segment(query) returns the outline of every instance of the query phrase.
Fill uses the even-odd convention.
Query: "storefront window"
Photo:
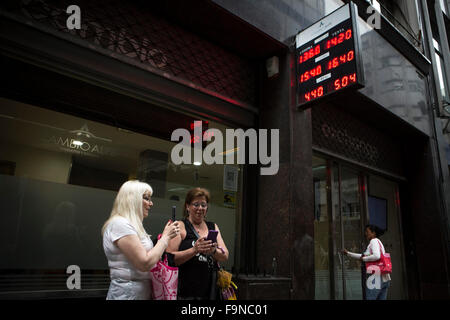
[[[444,14],[447,14],[447,12],[445,0],[440,0],[440,6]]]
[[[443,75],[445,72],[444,66],[444,62],[442,56],[440,47],[438,41],[434,40],[433,38],[433,43],[435,51],[435,55],[436,59],[439,84],[440,84],[440,89],[442,96],[443,100],[447,97],[446,90],[446,84],[445,79]]]
[[[331,290],[330,285],[330,275],[329,246],[329,229],[330,225],[328,209],[327,167],[326,165],[326,161],[320,158],[313,157],[313,170],[314,192],[314,235],[315,273],[315,300],[323,300],[330,299],[330,294]]]
[[[171,216],[171,206],[177,206],[177,219],[181,219],[185,196],[190,188],[200,186],[208,189],[212,195],[207,219],[218,224],[230,253],[229,260],[222,265],[229,270],[234,266],[236,230],[236,221],[240,210],[242,166],[175,164],[171,160],[171,150],[176,143],[45,109],[1,98],[0,103],[0,169],[0,252],[3,257],[0,261],[0,272],[5,275],[30,273],[35,274],[64,273],[69,265],[80,266],[82,274],[97,273],[107,273],[108,267],[102,244],[101,227],[110,214],[115,196],[121,184],[129,179],[138,179],[148,182],[154,189],[153,199],[154,205],[144,223],[147,232],[155,239]],[[53,283],[51,288],[56,290],[67,289],[65,276],[56,287]],[[225,131],[225,126],[209,121],[209,127]],[[19,290],[14,283],[7,287],[0,287],[0,291]],[[33,283],[28,282],[22,289],[29,290]],[[37,290],[50,289],[40,285]],[[235,173],[231,178],[229,172]]]

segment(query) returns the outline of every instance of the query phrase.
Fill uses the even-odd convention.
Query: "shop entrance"
[[[364,251],[367,245],[364,235],[364,226],[370,223],[375,224],[387,231],[381,238],[386,249],[391,255],[394,268],[388,299],[406,299],[406,293],[404,275],[402,233],[400,219],[398,188],[397,183],[363,171],[336,161],[314,155],[313,160],[315,226],[314,230],[315,250],[315,299],[330,299],[359,300],[363,299],[363,285],[362,266],[360,262],[343,256],[340,251],[344,248],[350,251],[360,253]]]

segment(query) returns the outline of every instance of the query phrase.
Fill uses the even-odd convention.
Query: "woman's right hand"
[[[195,242],[194,247],[193,247],[196,254],[199,253],[204,254],[209,252],[213,246],[212,241],[210,240],[206,240],[205,236],[204,238],[200,238]]]
[[[344,248],[341,252],[346,255],[348,254],[348,251],[345,249]]]
[[[178,235],[180,231],[179,227],[179,223],[180,222],[176,221],[175,222],[169,221],[166,225],[162,233],[162,237],[165,237],[167,240],[168,241],[174,238]]]

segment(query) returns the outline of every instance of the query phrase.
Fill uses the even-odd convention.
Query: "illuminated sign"
[[[357,25],[357,10],[356,5],[350,2],[299,33],[296,37],[296,84],[297,106],[302,107],[330,96],[337,92],[341,92],[351,88],[355,89],[364,86],[364,79],[359,44],[359,35]]]
[[[207,141],[213,136],[213,132],[205,132],[208,130],[209,122],[207,121],[194,121],[192,122],[191,122],[189,127],[189,131],[191,135],[191,147],[194,148],[194,143],[197,142],[202,142],[202,149],[206,148]],[[202,129],[201,135],[196,135],[195,130],[196,126]]]

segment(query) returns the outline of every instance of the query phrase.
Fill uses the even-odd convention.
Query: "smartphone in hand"
[[[176,216],[176,206],[172,206],[172,222],[175,222]]]
[[[206,239],[206,241],[211,240],[213,244],[214,243],[217,242],[217,238],[218,232],[217,230],[209,230],[208,235]]]

